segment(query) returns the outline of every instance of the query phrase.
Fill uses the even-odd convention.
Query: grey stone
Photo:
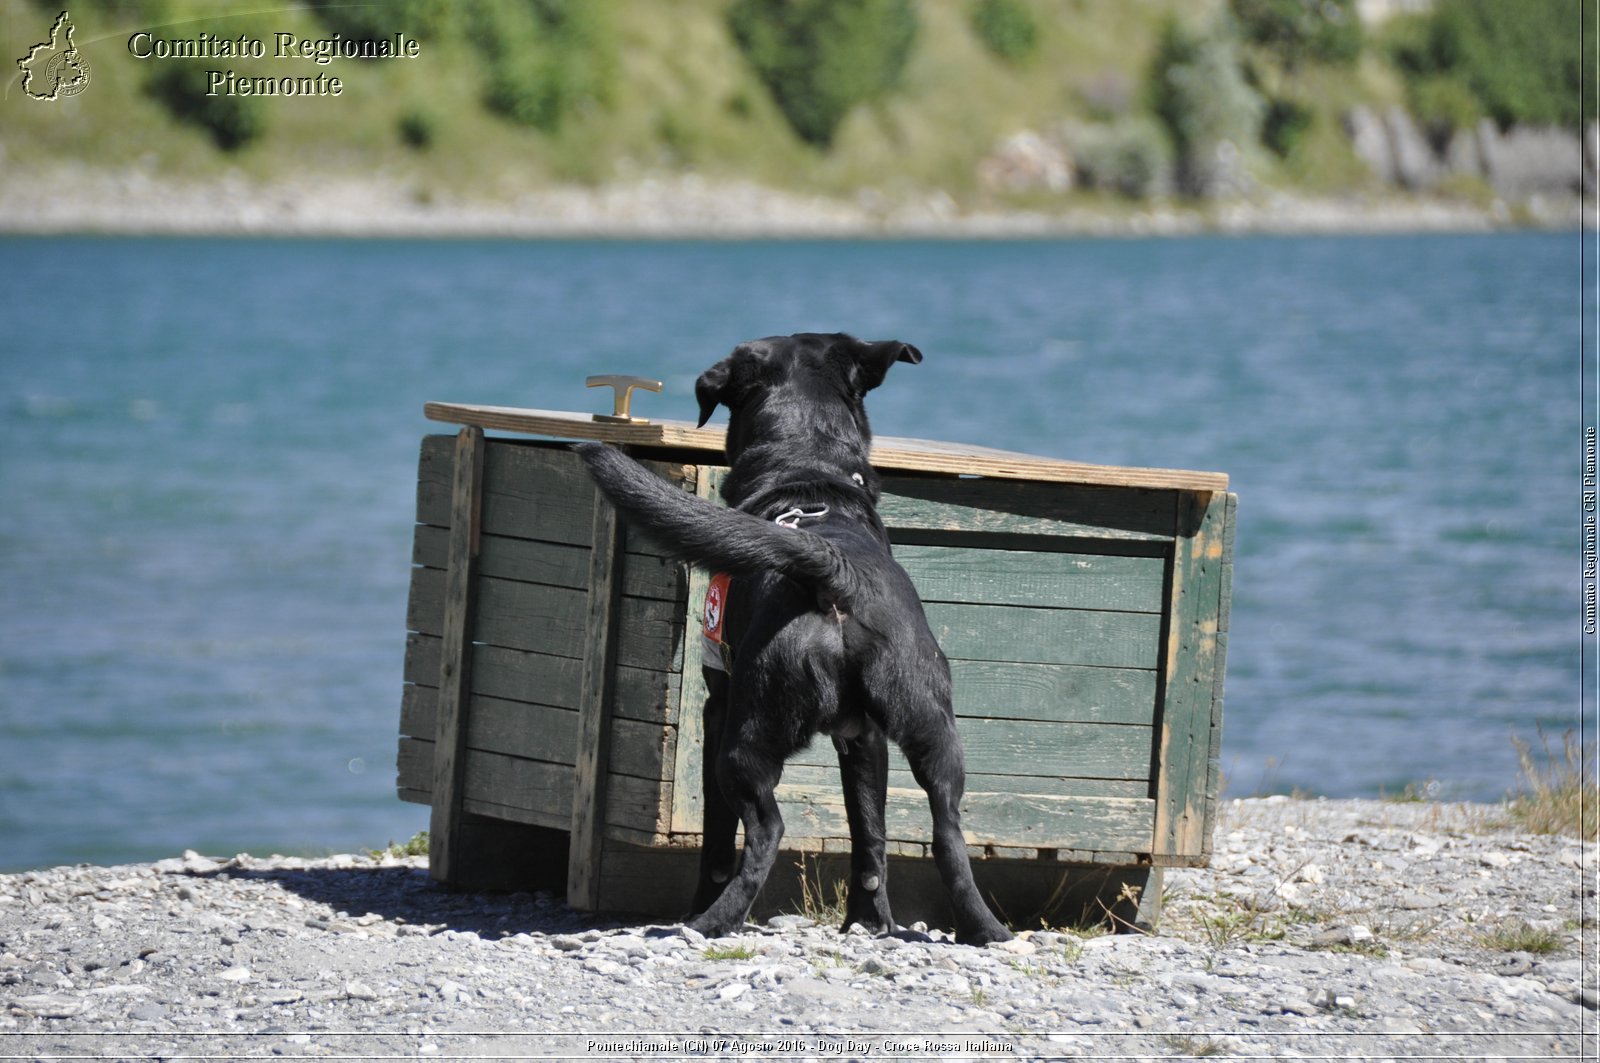
[[[1359,159],[1364,162],[1379,180],[1388,185],[1397,182],[1394,157],[1384,125],[1375,113],[1365,106],[1356,106],[1345,117],[1346,132],[1350,137],[1352,148]],[[1354,841],[1356,836],[1351,836],[1345,841]]]
[[[1437,182],[1441,169],[1431,147],[1410,115],[1402,108],[1394,105],[1385,112],[1383,120],[1384,131],[1389,143],[1393,164],[1393,180],[1401,186],[1411,190],[1425,190]]]
[[[15,1009],[40,1018],[53,1019],[71,1018],[85,1011],[89,1003],[84,997],[55,993],[53,994],[36,994],[19,997],[11,1001],[11,1006]]]
[[[1584,176],[1584,148],[1579,136],[1557,128],[1514,127],[1503,133],[1486,118],[1478,125],[1476,137],[1485,172],[1497,193],[1509,199],[1519,201],[1538,195],[1573,195],[1581,189]]]

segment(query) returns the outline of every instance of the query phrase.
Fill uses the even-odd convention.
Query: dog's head
[[[863,444],[871,439],[863,401],[864,394],[881,384],[894,362],[921,363],[922,353],[915,347],[897,340],[865,341],[844,333],[805,333],[782,337],[769,337],[740,344],[730,355],[704,372],[697,380],[696,393],[700,408],[699,424],[703,426],[719,404],[731,411],[726,447],[731,462],[754,440],[779,440],[803,430],[805,435],[846,439],[852,434]]]

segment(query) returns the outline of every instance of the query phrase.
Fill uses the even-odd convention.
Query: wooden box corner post
[[[462,829],[464,816],[470,677],[471,630],[481,529],[485,443],[482,429],[468,425],[457,434],[454,457],[438,701],[435,730],[429,864],[431,878],[445,883],[459,880],[463,859]]]
[[[576,756],[573,779],[572,819],[567,879],[567,904],[581,910],[596,910],[600,905],[606,819],[606,796],[612,709],[614,697],[620,600],[625,560],[624,527],[614,506],[597,490],[594,501]]]
[[[1157,799],[1153,854],[1158,865],[1203,866],[1211,851],[1211,833],[1220,782],[1218,761],[1221,720],[1221,688],[1227,643],[1228,603],[1232,579],[1232,525],[1236,496],[1223,492],[1184,492],[1179,501],[1179,525],[1174,546],[1157,764]]]

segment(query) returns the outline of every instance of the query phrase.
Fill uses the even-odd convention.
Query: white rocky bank
[[[1446,231],[1485,231],[1523,223],[1556,228],[1576,227],[1587,220],[1576,198],[1533,198],[1517,213],[1499,200],[1487,207],[1409,193],[1313,198],[1265,189],[1198,209],[1159,199],[1117,211],[1079,207],[1051,211],[962,209],[943,192],[893,199],[867,190],[848,199],[790,193],[743,181],[710,180],[691,174],[639,178],[598,187],[562,186],[486,200],[423,192],[401,178],[379,174],[363,177],[309,176],[263,184],[235,172],[210,181],[163,178],[138,167],[118,171],[68,164],[44,169],[8,165],[0,154],[0,233],[416,237],[477,237],[738,238],[1142,236],[1203,233],[1320,233]]]
[[[149,865],[63,868],[0,876],[0,1056],[15,1058],[191,1059],[290,1056],[676,1058],[1253,1058],[1472,1059],[1595,1058],[1596,850],[1574,839],[1522,834],[1494,806],[1275,799],[1230,800],[1221,808],[1212,868],[1169,873],[1166,915],[1157,933],[1092,936],[1040,927],[1004,947],[965,948],[921,927],[888,937],[845,934],[791,915],[713,943],[684,930],[591,918],[546,895],[458,894],[434,886],[418,858],[208,858],[193,853]]]

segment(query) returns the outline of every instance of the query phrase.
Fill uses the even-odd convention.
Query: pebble
[[[1242,1056],[1432,1058],[1578,1057],[1600,1001],[1595,973],[1595,880],[1570,872],[1585,860],[1573,840],[1517,834],[1491,806],[1245,799],[1220,806],[1213,867],[1168,871],[1165,912],[1156,934],[1107,935],[1076,927],[1020,927],[1014,941],[983,949],[955,945],[947,927],[912,927],[889,935],[845,934],[803,915],[782,915],[714,943],[686,927],[645,925],[571,910],[550,894],[470,894],[433,884],[421,858],[206,856],[192,851],[145,866],[58,868],[0,876],[0,1039],[16,1056],[51,1056],[69,1039],[74,1053],[93,1058],[168,1058],[201,1035],[213,1055],[707,1057],[699,1041],[736,1029],[750,1039],[789,1039],[793,1059],[891,1056],[886,1030],[934,1031],[900,1055],[964,1058],[1166,1058],[1181,1050]],[[1488,931],[1510,925],[1542,930],[1555,949],[1535,952],[1523,940],[1497,946]],[[664,1043],[660,1051],[629,1046],[629,1039]],[[759,1056],[760,1046],[722,1055]]]

